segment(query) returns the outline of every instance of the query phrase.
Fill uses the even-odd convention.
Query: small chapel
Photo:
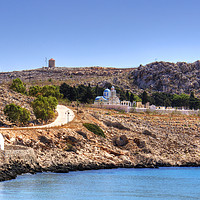
[[[110,89],[108,89],[108,88],[104,90],[103,95],[104,96],[97,96],[95,99],[94,104],[97,105],[120,105],[120,100],[117,96],[116,91],[114,86],[112,86],[110,91]]]

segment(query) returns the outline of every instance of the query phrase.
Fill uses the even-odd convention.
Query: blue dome
[[[103,95],[105,98],[109,99],[111,95],[111,92],[108,88],[104,90]]]
[[[105,92],[110,92],[110,90],[108,88],[103,91]]]
[[[105,97],[101,96],[97,96],[95,99],[95,101],[97,101],[101,98],[105,99],[103,100],[107,100]]]

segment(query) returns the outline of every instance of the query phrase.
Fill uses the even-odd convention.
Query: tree
[[[95,88],[94,86],[94,95],[97,96],[101,96],[103,93],[104,89],[107,89],[105,88],[97,86],[99,85],[97,84]]]
[[[138,98],[140,97],[136,95],[132,93],[131,92],[130,98],[130,102],[136,101],[137,102],[142,102],[142,99],[140,98]]]
[[[117,86],[115,86],[116,92],[118,95],[119,93],[119,98],[122,102],[122,100],[126,100],[126,92],[122,89]]]
[[[90,103],[94,101],[94,95],[92,89],[90,85],[88,85],[88,88],[87,86],[85,95],[86,99],[85,97],[86,103]]]
[[[61,83],[60,89],[60,93],[63,94],[63,97],[68,99],[70,101],[75,101],[77,98],[77,89],[75,87],[71,87],[71,86],[65,83],[63,83],[62,85]]]
[[[191,92],[189,100],[189,108],[192,109],[196,109],[194,110],[200,109],[200,100],[197,98],[195,98],[194,92]]]
[[[192,99],[196,98],[195,97],[193,90],[190,94],[190,98]]]
[[[142,100],[139,96],[135,95],[134,96],[134,101],[138,102],[142,102]]]
[[[162,92],[156,92],[152,94],[150,98],[150,102],[151,104],[155,104],[157,106],[170,106],[172,104],[172,100],[173,96],[170,94]]]
[[[85,103],[87,102],[86,91],[87,90],[86,86],[85,86],[82,84],[78,86],[77,91],[77,98],[80,102]]]
[[[171,102],[168,98],[164,100],[164,105],[166,108],[171,106]]]
[[[29,89],[29,95],[32,96],[37,96],[37,95],[41,94],[41,92],[42,88],[40,86],[36,85],[37,86],[31,86]]]
[[[44,97],[40,95],[32,102],[33,111],[37,119],[44,120],[42,121],[47,121],[55,116],[54,111],[58,103],[57,99],[54,97]]]
[[[51,109],[53,112],[55,110],[58,104],[58,102],[56,98],[51,96],[49,97],[48,98],[48,102]]]
[[[146,104],[149,100],[149,99],[148,95],[146,91],[143,92],[141,98],[142,96],[142,104]]]
[[[74,85],[74,87],[70,87],[69,89],[69,93],[68,96],[70,101],[75,101],[77,98],[77,89],[75,87]]]
[[[61,94],[58,86],[52,85],[48,86],[50,85],[47,85],[41,88],[41,95],[45,97],[50,97],[48,96],[56,97],[58,99],[62,98],[62,95]]]
[[[129,101],[130,101],[130,95],[128,89],[126,92],[126,100]]]
[[[4,110],[4,114],[8,117],[6,118],[13,123],[15,123],[19,124],[19,123],[24,125],[27,124],[30,119],[30,112],[26,109],[12,103],[10,104],[5,106]]]
[[[26,110],[28,109],[22,108],[20,118],[19,117],[20,123],[24,124],[23,125],[27,124],[30,119],[30,111]]]
[[[133,93],[131,93],[130,98],[130,102],[133,102],[134,101],[134,97]]]
[[[190,99],[189,95],[185,94],[181,94],[180,96],[179,94],[180,98],[181,106],[185,107],[189,107],[189,99]]]
[[[10,89],[11,89],[19,93],[26,94],[27,93],[26,89],[26,85],[20,80],[22,79],[17,78],[15,79],[14,79],[10,87]]]

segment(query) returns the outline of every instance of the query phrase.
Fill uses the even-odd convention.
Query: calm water
[[[44,200],[58,200],[56,199],[69,200],[126,200],[132,199],[145,200],[163,199],[172,200],[187,200],[200,199],[200,168],[162,168],[158,169],[118,169],[76,172],[71,172],[67,174],[44,173],[33,175],[26,174],[18,177],[17,179],[0,183],[0,200]]]

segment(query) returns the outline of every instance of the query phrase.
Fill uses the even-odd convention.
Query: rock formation
[[[132,84],[138,86],[138,88],[143,89],[147,89],[155,91],[166,92],[171,93],[175,93],[179,94],[184,92],[185,93],[189,93],[192,91],[196,91],[196,93],[200,93],[200,61],[197,61],[193,63],[177,62],[179,63],[161,62],[156,62],[148,64],[144,66],[142,66],[142,65],[135,70],[133,70],[130,74],[130,79],[132,80]]]

